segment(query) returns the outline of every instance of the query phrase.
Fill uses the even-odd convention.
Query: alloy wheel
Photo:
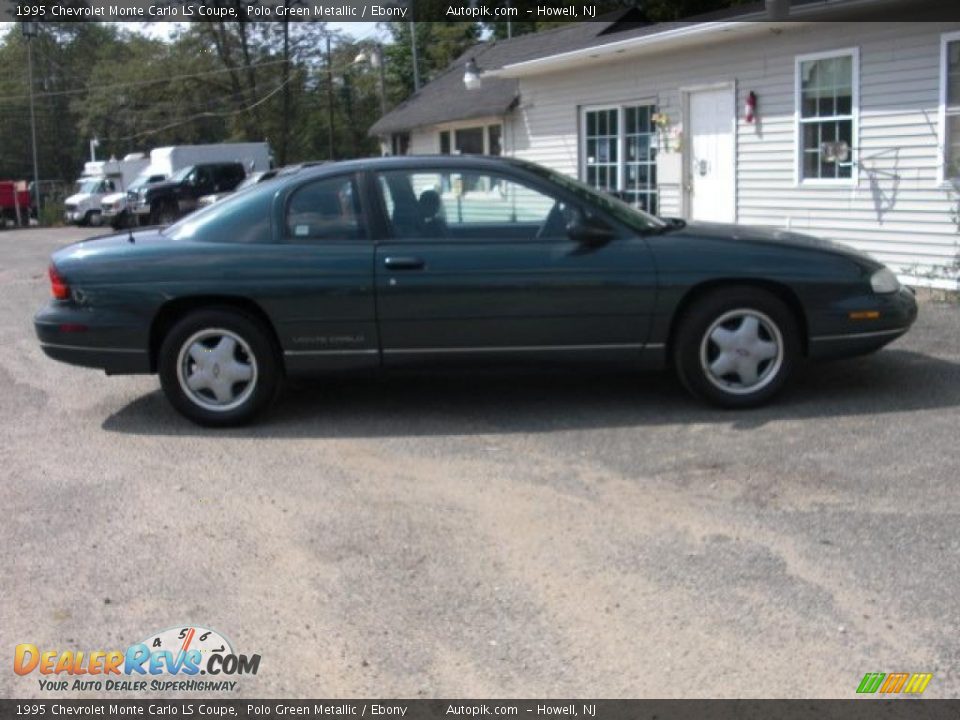
[[[177,379],[185,396],[196,405],[210,411],[225,412],[235,409],[248,400],[255,390],[258,378],[258,368],[255,356],[247,342],[235,332],[222,328],[208,328],[193,334],[182,344],[177,361]]]
[[[754,309],[741,308],[726,312],[713,321],[704,334],[700,349],[700,362],[704,375],[709,382],[724,392],[741,395],[755,393],[770,384],[776,377],[783,363],[784,355],[784,342],[782,334],[776,323],[767,315]]]

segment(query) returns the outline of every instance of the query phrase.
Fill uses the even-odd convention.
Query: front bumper
[[[102,369],[108,374],[139,374],[152,372],[146,332],[127,315],[106,311],[93,312],[64,303],[54,301],[37,313],[34,319],[34,328],[44,353],[53,359],[73,365]]]
[[[844,319],[843,324],[835,324],[826,332],[812,333],[809,339],[809,357],[819,359],[854,356],[876,351],[905,334],[916,320],[918,313],[918,307],[914,292],[908,288],[903,287],[896,293],[867,296],[850,300],[840,306]],[[850,312],[876,311],[878,315],[877,319],[861,320],[848,319]]]
[[[64,212],[64,221],[69,224],[70,223],[79,223],[83,221],[85,217],[85,213],[79,210],[68,210]]]

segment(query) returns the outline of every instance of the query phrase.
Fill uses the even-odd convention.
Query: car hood
[[[723,241],[756,243],[821,251],[867,261],[876,265],[880,264],[867,254],[850,246],[830,240],[788,230],[755,226],[700,222],[690,222],[682,228],[671,233],[672,236],[699,238],[708,238]]]
[[[93,197],[91,194],[85,193],[80,193],[69,196],[65,199],[64,203],[80,204],[89,200]]]
[[[107,195],[102,198],[102,202],[106,203],[110,203],[118,201],[126,198],[126,192],[118,192]]]

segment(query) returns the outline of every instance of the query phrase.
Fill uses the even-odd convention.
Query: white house
[[[877,12],[875,3],[852,0],[818,2],[793,5],[786,20],[771,21],[763,14],[694,23],[648,24],[635,21],[629,12],[606,23],[582,23],[548,32],[477,45],[412,98],[380,119],[373,129],[393,152],[505,154],[535,161],[610,190],[659,215],[784,227],[846,242],[872,253],[914,284],[960,290],[960,21],[867,21],[857,13]],[[481,72],[481,88],[468,91],[463,81],[465,66],[472,58]],[[911,18],[935,17],[930,5],[913,0]],[[906,5],[890,0],[880,3],[891,18]]]

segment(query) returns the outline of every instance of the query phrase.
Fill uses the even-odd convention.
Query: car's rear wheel
[[[161,343],[158,365],[161,384],[168,399],[179,412],[198,424],[209,426],[233,426],[248,422],[265,409],[274,397],[279,386],[281,373],[276,351],[269,332],[257,318],[235,310],[215,308],[193,312],[174,325]]]
[[[693,395],[721,407],[740,408],[757,406],[767,401],[784,386],[795,365],[801,347],[797,322],[790,308],[774,294],[761,289],[749,287],[719,288],[697,300],[682,317],[673,345],[675,367],[682,383]]]

